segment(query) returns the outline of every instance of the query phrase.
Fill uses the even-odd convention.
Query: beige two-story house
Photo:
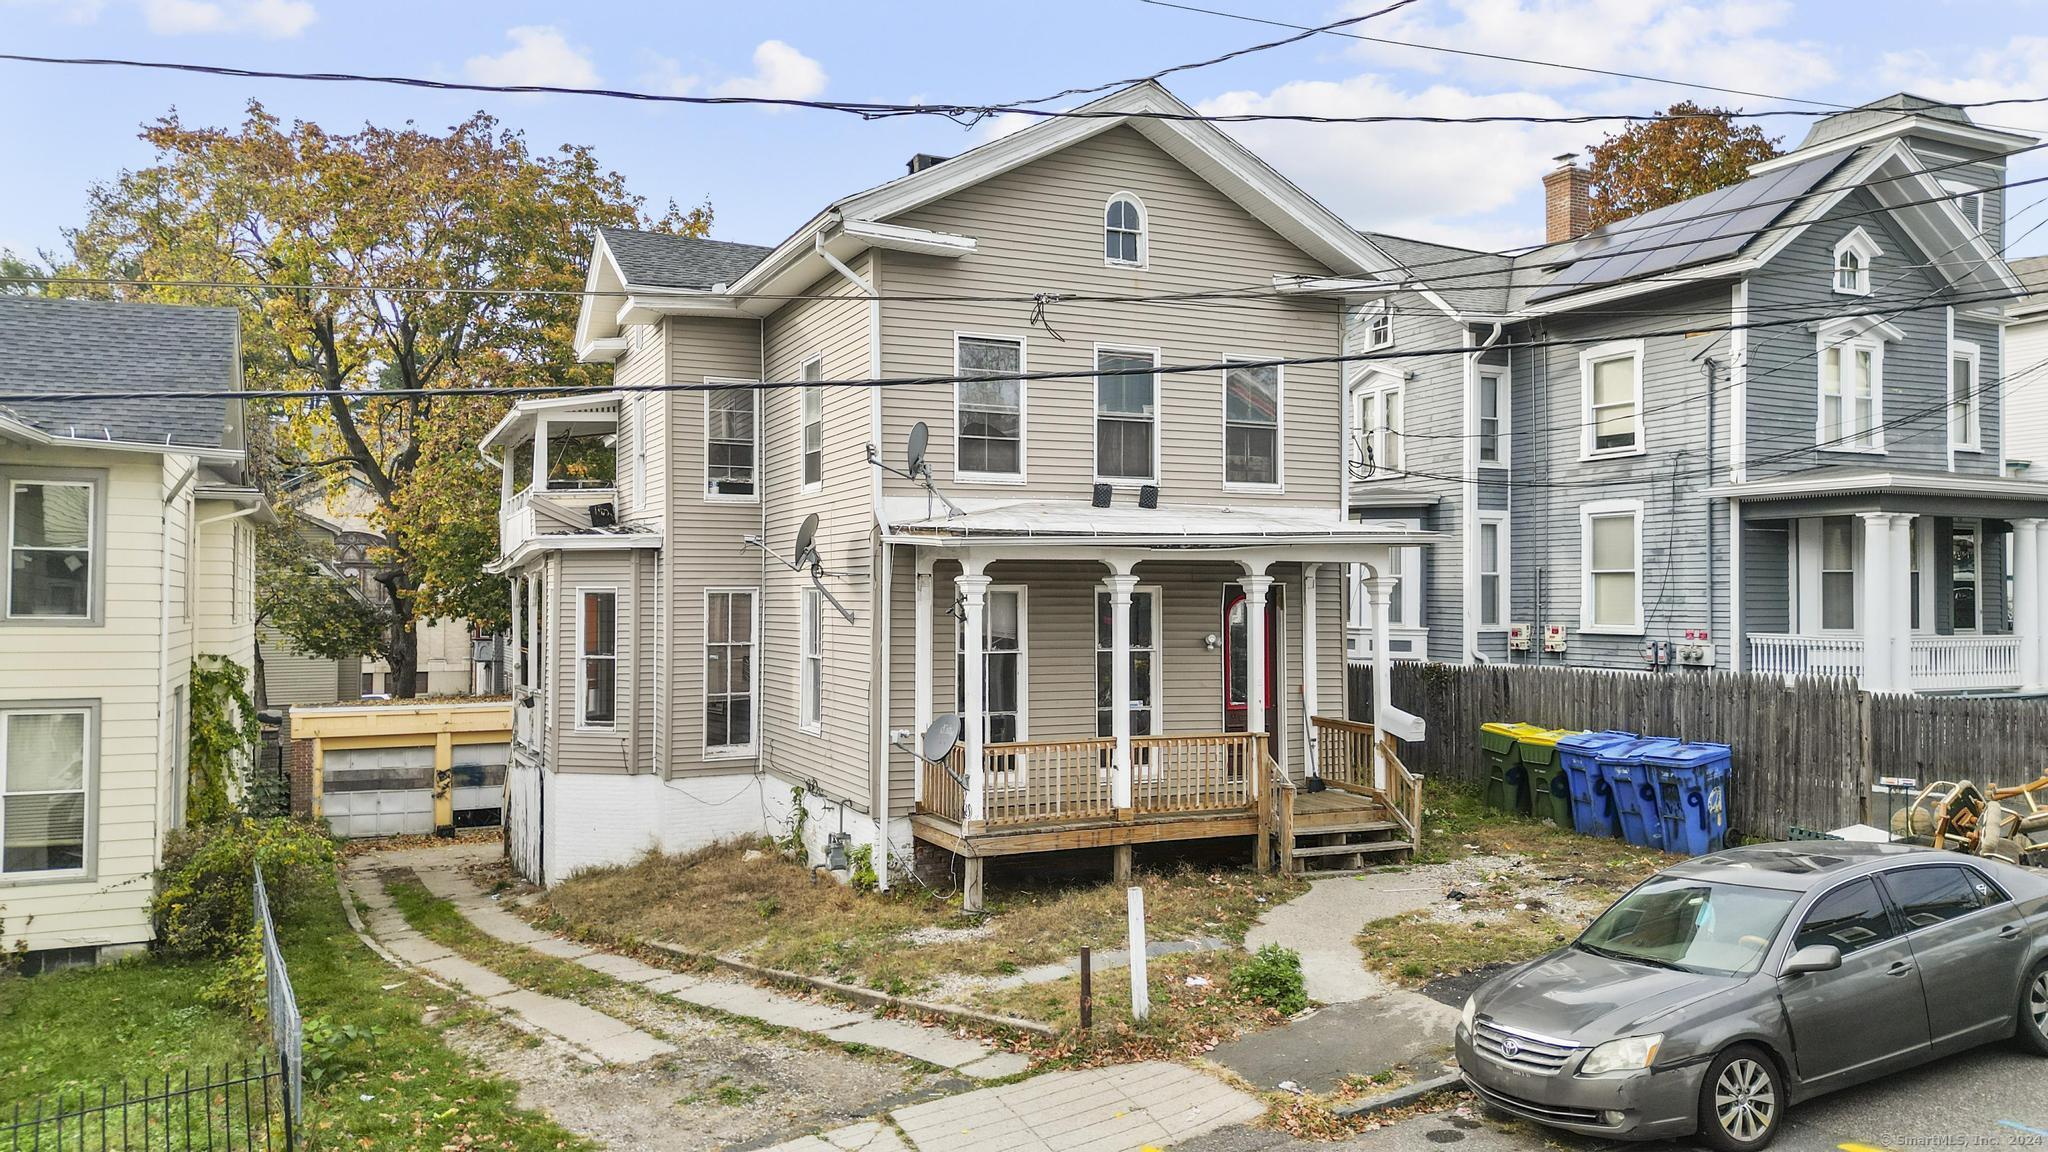
[[[8,557],[0,576],[0,950],[25,948],[34,967],[79,962],[140,947],[152,937],[149,903],[165,835],[184,821],[192,662],[214,656],[250,669],[254,654],[254,527],[268,507],[246,478],[241,405],[219,395],[240,388],[239,316],[232,309],[0,297],[0,535]],[[78,398],[110,391],[126,398]],[[162,395],[209,392],[211,399]]]
[[[1285,836],[1282,858],[1346,863],[1413,843],[1417,784],[1346,714],[1344,564],[1384,571],[1389,550],[1426,543],[1429,532],[1347,516],[1344,314],[1395,268],[1385,255],[1259,159],[1147,83],[949,159],[919,155],[900,179],[833,202],[772,248],[608,229],[595,242],[576,345],[583,359],[614,364],[616,391],[521,402],[483,445],[505,474],[501,568],[513,578],[519,699],[508,833],[522,870],[550,881],[588,866],[799,824],[814,852],[869,854],[883,882],[917,850],[960,877],[974,907],[986,859],[1031,852],[1107,847],[1120,873],[1137,845],[1196,838]],[[1421,735],[1384,709],[1385,731]],[[1329,786],[1273,799],[1317,775]]]

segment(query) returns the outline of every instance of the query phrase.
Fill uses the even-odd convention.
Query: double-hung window
[[[706,393],[706,462],[705,492],[708,499],[750,502],[758,499],[757,476],[759,390],[751,387],[719,388]],[[806,451],[807,476],[809,455]]]
[[[1482,367],[1478,373],[1477,386],[1478,432],[1477,457],[1479,464],[1504,468],[1509,464],[1510,408],[1510,388],[1508,374],[1504,369]]]
[[[92,762],[93,714],[89,709],[24,707],[0,712],[0,880],[54,874],[83,873],[87,867],[89,778]]]
[[[1955,450],[1976,451],[1981,450],[1980,353],[1978,345],[1968,342],[1956,341],[1951,343],[1948,393],[1949,401],[1949,443]]]
[[[1852,630],[1857,627],[1855,553],[1855,519],[1847,516],[1834,516],[1821,519],[1820,591],[1821,599],[1821,627],[1827,630]]]
[[[814,382],[823,380],[822,359],[814,358],[802,365],[801,376],[807,386],[802,389],[801,408],[801,487],[806,490],[814,489],[822,483],[823,458],[824,390]]]
[[[606,728],[615,724],[617,697],[617,593],[611,589],[579,589],[578,681],[579,685],[577,727]]]
[[[1095,427],[1096,479],[1101,481],[1156,482],[1158,441],[1157,352],[1097,348],[1096,415]]]
[[[9,483],[7,524],[8,550],[6,614],[10,619],[85,620],[94,615],[96,485],[88,481],[15,479]],[[196,547],[188,536],[187,551]]]
[[[992,587],[985,594],[982,618],[985,636],[983,670],[984,739],[987,744],[1023,740],[1026,728],[1025,593],[1021,588]],[[955,707],[965,712],[965,654],[966,630],[963,619],[956,626]]]
[[[756,593],[750,589],[713,590],[706,592],[704,741],[707,754],[739,755],[751,753],[755,746],[755,663]]]
[[[1353,391],[1353,445],[1351,451],[1352,470],[1356,476],[1367,479],[1401,474],[1404,465],[1403,390],[1400,377],[1391,373],[1373,371],[1367,373]]]
[[[1024,370],[1023,340],[962,335],[956,338],[956,373],[965,378],[956,383],[957,475],[971,479],[1022,480],[1025,474],[1024,382],[1014,376]]]
[[[1281,481],[1281,429],[1282,377],[1279,365],[1261,367],[1233,366],[1225,371],[1224,454],[1225,484],[1247,486],[1278,486]]]
[[[1507,515],[1498,513],[1483,513],[1479,519],[1478,564],[1479,588],[1479,621],[1482,628],[1503,628],[1508,615],[1509,561]]]
[[[1876,451],[1882,448],[1881,431],[1878,426],[1882,389],[1882,344],[1874,338],[1854,337],[1828,342],[1824,336],[1819,369],[1819,427],[1817,441],[1820,448],[1844,451]]]
[[[1157,706],[1157,657],[1160,628],[1161,601],[1157,587],[1141,586],[1132,591],[1128,625],[1130,729],[1132,736],[1152,736]],[[1096,591],[1096,727],[1098,738],[1113,735],[1114,609],[1110,590]]]
[[[802,589],[799,646],[799,727],[813,733],[822,731],[822,699],[823,677],[822,628],[823,623],[822,594],[817,588]]]
[[[1582,454],[1587,457],[1636,454],[1645,449],[1641,415],[1643,347],[1639,340],[1593,347],[1581,355],[1581,375],[1584,406]]]
[[[1583,576],[1582,631],[1637,634],[1643,631],[1641,592],[1642,505],[1639,501],[1600,501],[1581,506]]]
[[[1144,210],[1137,198],[1129,193],[1117,193],[1105,206],[1105,260],[1107,264],[1142,267],[1147,259]]]
[[[1363,347],[1365,351],[1375,351],[1391,347],[1394,343],[1393,316],[1390,303],[1382,299],[1364,307],[1360,316],[1363,329]]]

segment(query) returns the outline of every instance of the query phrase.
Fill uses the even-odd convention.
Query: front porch
[[[913,732],[926,732],[945,700],[960,716],[961,740],[943,761],[915,761],[911,834],[962,859],[966,907],[977,908],[987,859],[1109,847],[1118,879],[1128,878],[1134,845],[1225,838],[1251,839],[1258,868],[1348,867],[1410,850],[1416,841],[1420,782],[1401,765],[1390,741],[1376,742],[1372,725],[1345,721],[1345,564],[1384,565],[1388,545],[1409,544],[1413,530],[1306,523],[1302,513],[1227,514],[1227,529],[1204,541],[1201,520],[1161,510],[1132,517],[1144,530],[1117,530],[1118,510],[1095,509],[1071,534],[1049,530],[1054,514],[1038,512],[1030,536],[996,535],[1001,519],[971,513],[898,528],[891,540],[913,586],[914,634],[904,656],[913,664]],[[1370,601],[1384,614],[1390,582],[1375,578]],[[951,616],[950,636],[935,626]]]

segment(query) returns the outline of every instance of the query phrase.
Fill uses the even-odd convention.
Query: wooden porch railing
[[[920,761],[921,781],[919,810],[957,823],[965,818],[965,790],[959,781],[966,779],[964,747],[956,745],[943,763]]]
[[[1374,733],[1373,725],[1314,715],[1312,722],[1316,735],[1316,772],[1327,785],[1350,791],[1370,792],[1374,790],[1374,775],[1370,754]]]
[[[1133,797],[1135,809],[1142,813],[1195,813],[1251,808],[1261,795],[1260,778],[1266,759],[1266,736],[1262,733],[1223,733],[1133,738]]]
[[[1422,777],[1409,771],[1398,756],[1393,737],[1382,737],[1381,748],[1387,768],[1388,786],[1385,791],[1386,801],[1396,818],[1403,823],[1411,844],[1421,847],[1419,838],[1422,820]]]
[[[986,771],[984,783],[984,823],[993,826],[1104,818],[1115,814],[1111,800],[1110,769],[1114,754],[1114,741],[1107,738],[1065,741],[998,743],[984,748]]]

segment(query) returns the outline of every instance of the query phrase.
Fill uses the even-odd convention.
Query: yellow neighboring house
[[[0,948],[24,947],[41,965],[78,962],[136,950],[152,938],[148,904],[166,833],[183,822],[191,668],[195,656],[220,656],[249,668],[254,658],[254,519],[271,514],[247,478],[241,404],[218,395],[241,387],[239,317],[230,309],[0,297],[0,538],[8,552],[0,589]],[[67,393],[117,391],[123,399],[65,399]],[[158,394],[212,392],[207,399]]]

